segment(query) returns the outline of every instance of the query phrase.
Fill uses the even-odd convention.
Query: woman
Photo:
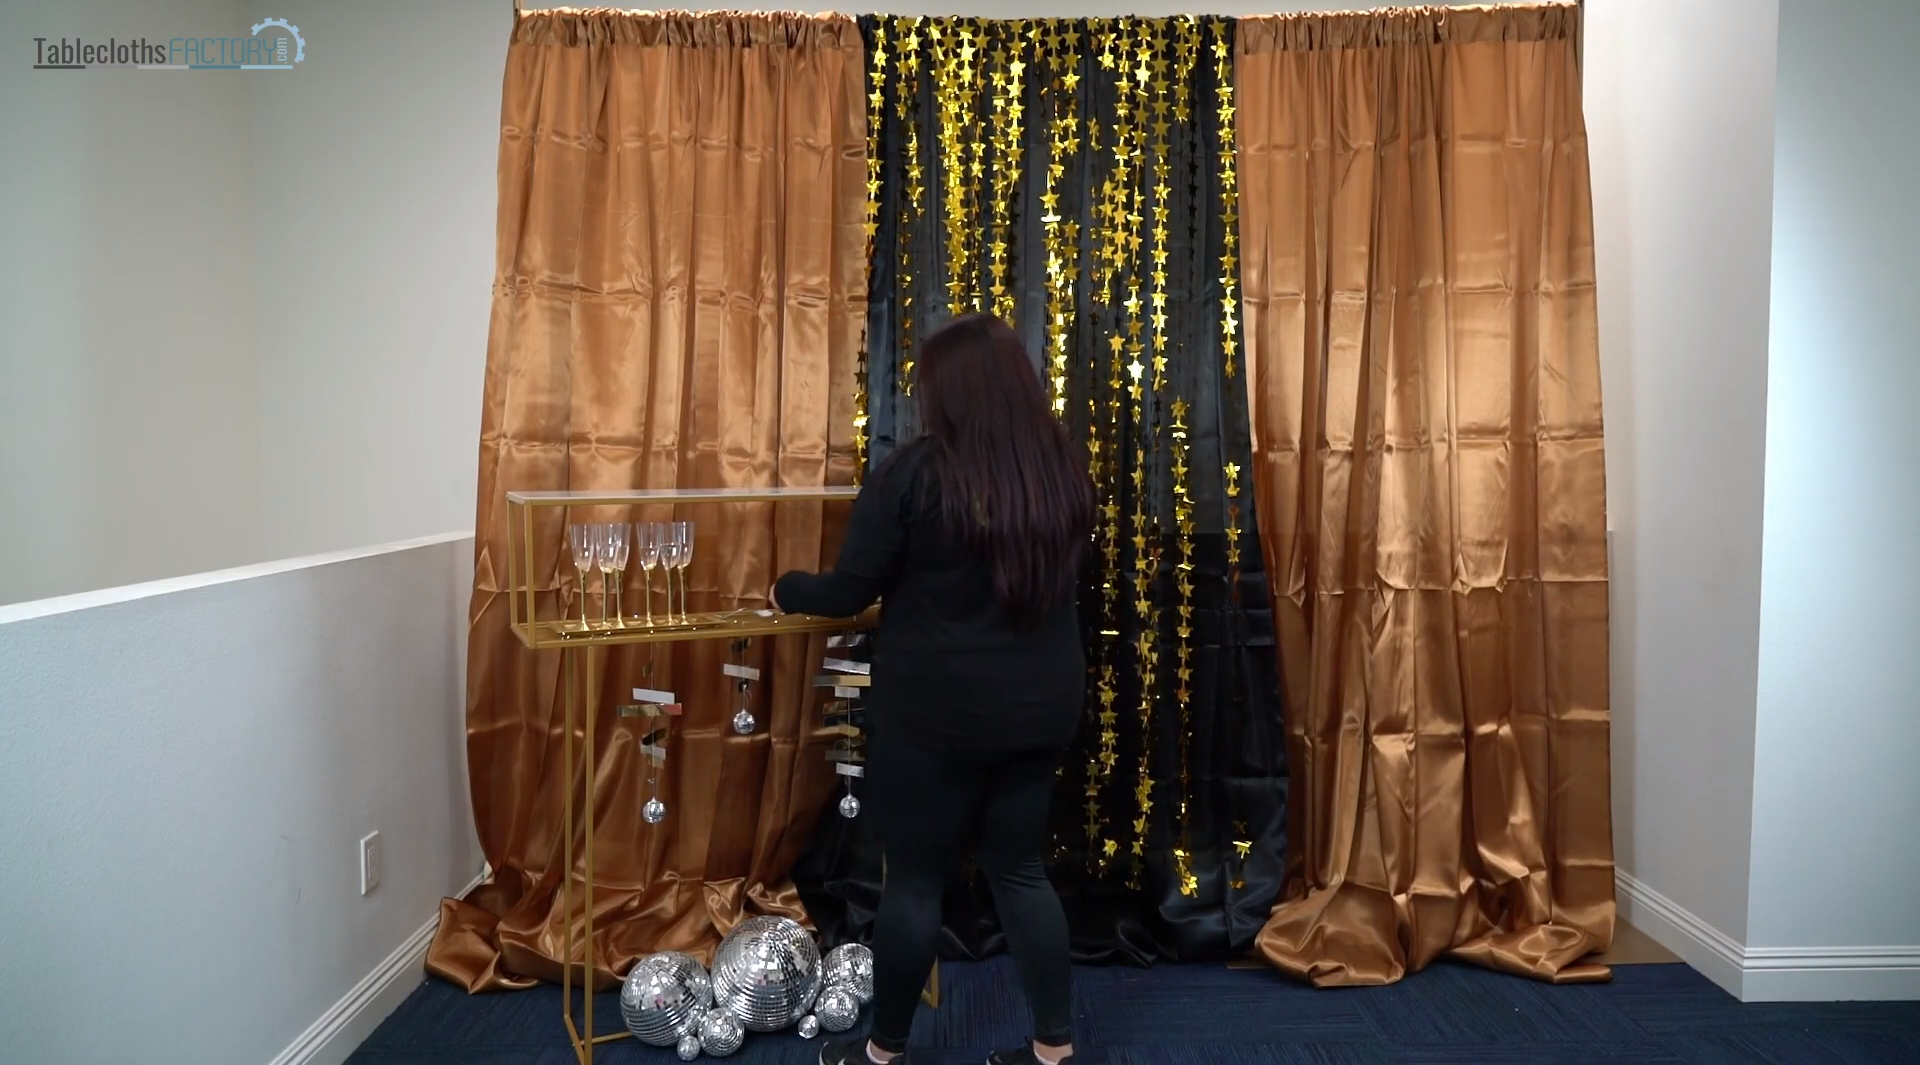
[[[891,455],[861,489],[836,568],[823,574],[787,573],[770,592],[777,610],[844,618],[882,600],[868,707],[867,799],[886,857],[885,882],[874,931],[875,999],[870,1040],[826,1047],[822,1065],[906,1064],[906,1044],[917,1003],[934,961],[944,885],[967,839],[974,837],[1034,1020],[1032,1043],[990,1056],[994,1065],[1055,1065],[1072,1059],[1070,947],[1064,912],[1042,864],[1049,843],[1048,806],[1057,768],[1080,718],[1085,670],[1075,599],[1081,552],[1091,534],[1094,502],[1084,456],[1053,417],[1034,367],[1014,331],[993,316],[959,318],[923,342],[916,385],[924,435]]]

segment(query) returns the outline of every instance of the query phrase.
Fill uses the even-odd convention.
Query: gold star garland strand
[[[1078,245],[1078,223],[1066,219],[1059,186],[1069,161],[1078,151],[1076,93],[1079,78],[1078,29],[1064,31],[1051,30],[1043,45],[1053,109],[1050,126],[1048,167],[1041,201],[1048,298],[1047,325],[1050,394],[1055,415],[1064,415],[1067,393],[1067,372],[1073,337],[1071,325],[1076,309],[1077,255],[1070,260],[1068,250]]]
[[[1224,22],[1212,23],[1212,50],[1215,61],[1217,112],[1219,119],[1222,233],[1221,282],[1223,292],[1221,334],[1225,376],[1234,378],[1239,334],[1238,303],[1238,229],[1235,114],[1233,99],[1233,71]],[[1239,570],[1241,551],[1239,464],[1230,461],[1222,467],[1225,478],[1224,496],[1227,507],[1226,545],[1227,583],[1230,604],[1236,608],[1239,602]]]
[[[904,186],[900,199],[902,216],[897,220],[896,243],[899,258],[896,279],[898,390],[907,397],[912,395],[914,324],[915,318],[913,260],[914,239],[925,198],[924,170],[920,150],[919,76],[922,19],[916,16],[898,20],[905,31],[898,41],[895,66],[899,87],[896,111],[903,134],[902,147]]]
[[[1159,613],[1153,590],[1159,570],[1159,529],[1150,525],[1147,455],[1157,450],[1154,413],[1147,394],[1147,373],[1150,357],[1141,335],[1149,315],[1143,314],[1139,227],[1147,204],[1143,189],[1135,186],[1126,220],[1129,224],[1126,316],[1133,423],[1143,445],[1132,470],[1135,617],[1138,624],[1134,647],[1140,691],[1138,717],[1143,744],[1135,790],[1136,813],[1131,843],[1130,886],[1138,887],[1153,804],[1152,720],[1158,693]],[[1154,32],[1145,21],[1136,23],[1132,53],[1122,65],[1120,82],[1130,97],[1130,112],[1139,118],[1132,146],[1132,173],[1144,184],[1147,161],[1144,149],[1149,127],[1148,88],[1153,84],[1163,93],[1164,83],[1153,78]]]
[[[984,146],[979,143],[976,101],[980,90],[977,57],[981,57],[981,32],[975,19],[932,20],[940,100],[939,133],[942,152],[944,199],[940,209],[946,228],[948,312],[955,317],[979,308],[978,233],[978,188],[985,167]]]
[[[1191,869],[1189,799],[1191,785],[1190,764],[1193,607],[1193,563],[1195,527],[1189,477],[1189,428],[1185,420],[1190,408],[1185,399],[1177,398],[1172,405],[1173,425],[1172,479],[1180,559],[1176,566],[1176,585],[1179,596],[1177,625],[1176,704],[1179,714],[1179,846],[1174,850],[1180,892],[1189,898],[1198,896],[1198,881]],[[1176,20],[1175,68],[1176,118],[1184,123],[1188,117],[1188,90],[1198,49],[1198,26],[1192,17]],[[1163,290],[1165,265],[1163,253],[1155,281]],[[1162,146],[1160,181],[1164,188],[1167,162]],[[1167,225],[1163,211],[1158,224]],[[1156,333],[1156,344],[1163,338]],[[1158,291],[1155,299],[1164,299]]]
[[[1238,340],[1238,228],[1235,111],[1233,100],[1233,71],[1224,22],[1212,24],[1220,136],[1219,161],[1221,179],[1222,237],[1221,279],[1222,289],[1222,339],[1225,376],[1230,379],[1235,378]]]
[[[1089,848],[1096,870],[1104,874],[1118,850],[1118,841],[1102,830],[1099,801],[1118,765],[1117,655],[1119,650],[1120,508],[1119,437],[1123,389],[1125,336],[1117,328],[1106,340],[1109,349],[1108,370],[1104,388],[1089,388],[1090,435],[1094,440],[1095,482],[1100,492],[1100,524],[1103,573],[1099,638],[1096,648],[1100,740],[1088,781]],[[1115,164],[1103,181],[1092,212],[1095,225],[1094,281],[1100,304],[1111,306],[1114,276],[1121,267],[1125,240],[1124,226],[1128,129],[1124,104],[1117,110],[1113,135]],[[1108,20],[1091,21],[1100,68],[1113,70],[1114,33]],[[1090,120],[1089,152],[1100,153],[1100,124]]]
[[[1007,249],[1013,226],[1013,207],[1024,151],[1024,63],[1022,49],[1027,33],[1027,23],[1023,20],[1012,23],[988,22],[993,29],[992,82],[997,147],[992,172],[992,240],[989,251],[989,291],[993,313],[1005,321],[1015,321],[1015,296],[1007,276],[1011,266]]]
[[[879,225],[883,163],[881,147],[885,117],[886,51],[886,23],[882,21],[876,25],[868,75],[867,148],[868,169],[865,225],[865,262],[872,263]],[[869,353],[867,326],[863,320],[860,342],[856,353],[854,434],[856,453],[854,479],[856,484],[863,483],[868,451],[868,393],[867,388]]]

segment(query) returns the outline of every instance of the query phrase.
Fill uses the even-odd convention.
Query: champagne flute
[[[594,559],[594,567],[602,574],[601,595],[601,629],[611,628],[607,613],[608,592],[611,581],[611,569],[612,555],[606,523],[595,523],[589,527]]]
[[[569,546],[578,577],[578,592],[581,604],[580,631],[586,631],[589,627],[586,603],[587,587],[587,571],[594,566],[594,549],[589,526],[576,523],[568,526]]]
[[[661,560],[661,540],[658,522],[635,523],[634,530],[634,548],[644,575],[646,623],[650,628],[655,623],[651,610],[651,573]]]
[[[664,522],[656,524],[656,534],[659,544],[659,563],[662,570],[666,601],[665,621],[670,624],[674,622],[673,592],[674,588],[673,574],[677,557],[678,547],[672,536],[672,522]]]
[[[628,561],[630,550],[628,535],[629,525],[623,521],[607,525],[607,540],[610,568],[614,577],[613,584],[614,599],[613,628],[625,628],[623,601],[624,571]]]
[[[690,521],[677,521],[673,523],[671,535],[675,545],[674,569],[680,573],[681,603],[681,619],[683,623],[688,622],[688,588],[686,571],[692,560],[694,543],[694,524]]]

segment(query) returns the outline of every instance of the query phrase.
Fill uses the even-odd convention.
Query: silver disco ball
[[[797,923],[785,917],[750,917],[726,937],[715,956],[712,972],[715,1001],[739,1020],[748,1031],[766,1033],[785,1030],[807,1014],[821,986],[821,958],[813,938]]]
[[[857,817],[860,812],[862,804],[858,798],[849,792],[839,802],[838,808],[841,815],[845,818],[851,819]]]
[[[620,1004],[626,1027],[640,1042],[659,1047],[674,1046],[685,1036],[694,1032],[713,1004],[712,986],[708,972],[697,960],[681,952],[662,952],[642,958],[634,964],[622,986]]]
[[[810,1014],[800,1020],[797,1030],[802,1039],[813,1039],[819,1034],[820,1028],[817,1016]]]
[[[843,1032],[853,1027],[859,1018],[860,1006],[851,990],[839,987],[830,987],[821,993],[814,1007],[814,1015],[818,1018],[820,1026],[830,1032]]]
[[[648,799],[643,805],[642,810],[643,820],[649,824],[657,824],[664,820],[666,813],[666,806],[658,797]]]
[[[745,1030],[738,1018],[725,1009],[717,1008],[708,1013],[699,1026],[699,1048],[709,1056],[718,1057],[728,1056],[738,1051],[744,1043]]]
[[[684,1061],[694,1061],[700,1056],[702,1049],[700,1038],[694,1034],[690,1034],[680,1039],[677,1045],[677,1056]]]
[[[757,724],[755,716],[748,710],[743,708],[732,718],[732,726],[735,732],[740,735],[748,735],[753,733]]]
[[[873,953],[869,947],[856,943],[848,943],[835,948],[826,954],[823,963],[822,986],[844,988],[850,991],[861,1006],[870,1002],[874,993]]]

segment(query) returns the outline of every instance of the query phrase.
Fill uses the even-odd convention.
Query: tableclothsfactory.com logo
[[[253,26],[250,37],[174,37],[163,43],[142,37],[128,40],[110,38],[104,43],[77,38],[35,38],[35,70],[137,69],[142,70],[290,70],[304,59],[304,41],[298,28],[283,18],[268,18]]]

